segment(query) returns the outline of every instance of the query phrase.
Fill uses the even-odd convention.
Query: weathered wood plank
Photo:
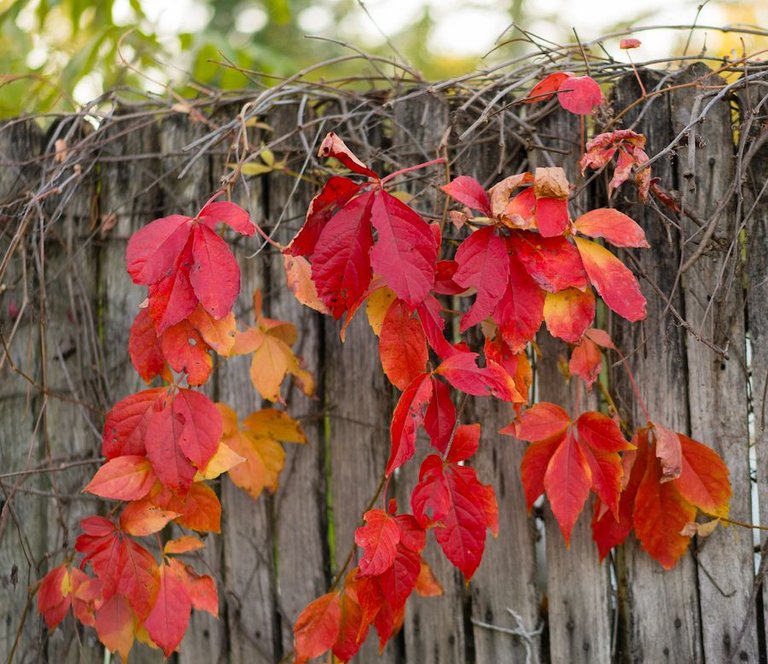
[[[286,445],[286,459],[279,490],[274,498],[275,544],[278,554],[278,607],[281,623],[284,653],[292,649],[293,635],[292,630],[296,617],[307,604],[327,591],[330,582],[327,534],[327,519],[324,428],[321,395],[311,398],[305,397],[294,380],[285,395],[289,413],[300,418],[308,439],[307,446]],[[265,297],[269,317],[290,321],[296,325],[299,336],[294,351],[302,357],[318,383],[322,374],[322,320],[320,314],[299,304],[287,287],[282,255],[269,247],[269,288]],[[265,220],[267,233],[278,226],[274,238],[286,246],[303,223],[307,208],[315,192],[312,186],[287,174],[275,171],[268,179],[269,194]],[[306,111],[301,103],[277,108],[268,120],[275,136],[288,135],[310,118],[298,114]],[[299,172],[307,156],[298,135],[294,135],[280,144],[276,158],[287,161],[292,171]]]
[[[680,292],[672,289],[679,264],[679,237],[676,229],[662,216],[646,205],[627,202],[635,197],[626,184],[617,196],[617,206],[644,227],[651,249],[635,252],[639,268],[647,279],[641,281],[641,289],[648,300],[647,319],[639,324],[630,324],[613,316],[611,332],[617,345],[630,358],[629,363],[649,412],[654,421],[676,431],[686,431],[688,426],[685,355],[686,345],[684,334],[661,298],[648,284],[657,284],[676,310],[682,312]],[[684,556],[673,570],[666,572],[644,552],[632,536],[617,552],[617,568],[620,627],[619,653],[621,661],[642,662],[702,662],[699,609],[695,565],[691,556]],[[647,153],[652,156],[669,144],[672,138],[668,96],[657,96],[631,110],[625,117],[625,125],[647,136]],[[635,427],[644,425],[645,421],[622,367],[612,367],[611,384],[624,418],[629,420]],[[626,76],[615,87],[615,107],[618,112],[639,98],[640,92],[632,76]],[[662,185],[671,188],[677,185],[673,170],[668,161],[659,161],[653,170],[653,175],[661,178]],[[642,72],[646,90],[653,90],[662,79],[660,74]]]
[[[40,378],[40,334],[37,296],[33,279],[31,235],[38,232],[38,214],[33,208],[24,216],[26,199],[20,192],[27,190],[36,191],[41,171],[35,161],[42,152],[43,137],[35,122],[16,122],[0,125],[0,260],[4,265],[0,280],[0,329],[10,354],[10,359],[3,348],[0,355],[2,365],[0,387],[0,466],[3,474],[39,467],[43,458],[42,438],[39,434],[42,413],[46,406],[36,389],[11,370],[10,362],[37,382]],[[42,557],[47,549],[46,535],[47,501],[43,495],[22,491],[43,492],[47,488],[41,474],[0,478],[0,656],[5,660],[15,651],[14,662],[34,662],[44,658],[46,634],[43,621],[38,617],[28,591],[47,570],[60,562],[60,557],[45,561]]]
[[[700,248],[705,251],[682,277],[685,315],[694,332],[729,352],[726,358],[697,342],[690,334],[687,338],[688,389],[691,435],[716,450],[728,466],[733,491],[730,513],[735,520],[751,522],[751,484],[749,466],[749,445],[743,279],[738,220],[736,216],[734,149],[729,100],[724,99],[711,108],[703,121],[692,128],[678,150],[677,171],[683,206],[693,212],[705,225],[701,227],[686,216],[683,220],[683,261]],[[735,656],[742,661],[759,661],[756,635],[752,630],[742,638],[738,654],[730,651],[745,618],[753,577],[752,531],[744,527],[718,529],[711,537],[697,542],[698,581],[703,631],[703,653],[706,661],[725,661]],[[725,84],[703,64],[696,64],[683,71],[676,79],[681,83],[696,82],[696,86],[680,88],[671,95],[672,129],[675,134],[683,130],[714,94],[712,86]],[[715,230],[710,240],[705,239],[711,224]]]
[[[570,548],[566,548],[562,533],[547,504],[545,510],[546,566],[547,586],[546,590],[550,657],[553,662],[609,662],[611,658],[611,593],[609,561],[600,564],[589,526],[592,504],[588,501],[571,535]],[[538,336],[543,357],[536,365],[538,400],[561,404],[574,418],[583,411],[599,409],[599,401],[595,393],[585,393],[583,382],[575,378],[567,384],[559,369],[559,356],[568,357],[567,345],[544,332]],[[560,109],[545,118],[537,127],[541,145],[531,156],[535,166],[549,166],[548,155],[556,165],[563,167],[572,185],[579,182],[578,162],[582,149],[579,143],[579,119]],[[592,202],[584,193],[570,204],[576,215]],[[575,563],[579,568],[578,574],[572,573]]]

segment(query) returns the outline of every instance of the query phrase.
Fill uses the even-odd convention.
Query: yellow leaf
[[[227,439],[227,443],[240,455],[245,458],[245,462],[235,467],[229,472],[229,476],[236,485],[251,495],[254,499],[258,498],[264,489],[274,493],[278,487],[279,475],[284,465],[285,453],[281,445],[268,437],[255,436],[243,431],[239,431],[233,436]]]
[[[366,307],[366,314],[370,325],[376,336],[380,335],[381,330],[385,316],[391,304],[396,298],[395,293],[386,286],[375,291],[369,296]]]
[[[274,167],[275,163],[275,158],[274,154],[271,150],[267,148],[263,148],[259,155],[263,162],[270,167]]]
[[[203,472],[198,471],[197,475],[201,475],[201,479],[210,480],[215,478],[224,473],[229,471],[234,467],[244,461],[244,458],[240,456],[224,443],[220,442],[216,451],[209,461]]]
[[[288,370],[289,364],[288,357],[293,355],[290,349],[280,338],[269,335],[263,335],[264,342],[253,351],[253,357],[250,370],[250,375],[252,383],[262,397],[274,402],[281,401],[280,386]]]
[[[235,317],[233,311],[219,321],[215,319],[199,304],[198,307],[188,319],[190,323],[200,334],[208,345],[216,351],[220,356],[226,356],[230,354],[235,344],[237,332]]]
[[[256,436],[264,436],[285,442],[302,443],[308,442],[299,422],[285,412],[271,408],[267,408],[252,413],[243,420],[243,426]]]
[[[252,162],[243,163],[240,168],[241,174],[249,176],[256,176],[268,173],[273,170],[272,166],[264,164]]]

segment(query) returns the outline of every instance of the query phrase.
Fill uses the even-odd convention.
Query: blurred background
[[[740,2],[689,0],[578,0],[256,0],[0,0],[0,115],[6,117],[27,113],[74,110],[108,92],[126,97],[207,94],[209,89],[237,89],[269,84],[329,59],[364,52],[408,63],[416,76],[429,80],[446,79],[495,66],[533,50],[533,44],[588,42],[606,36],[591,53],[625,62],[629,56],[618,48],[620,37],[609,35],[634,28],[643,45],[632,53],[634,61],[651,61],[685,53],[736,59],[746,52],[759,54],[768,44],[765,35],[719,31],[725,25],[768,25],[768,2]],[[311,79],[353,85],[376,73],[358,60],[314,69],[306,75]],[[699,26],[694,32],[673,27],[695,24]]]

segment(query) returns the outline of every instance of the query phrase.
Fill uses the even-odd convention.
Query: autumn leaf
[[[580,216],[574,223],[574,228],[583,235],[594,238],[603,238],[615,246],[620,247],[634,247],[649,248],[643,229],[633,220],[623,213],[611,208],[600,208],[591,210]]]
[[[510,261],[509,282],[492,315],[493,320],[497,322],[502,337],[513,352],[520,352],[535,336],[544,318],[545,293],[517,260]]]
[[[524,231],[514,231],[508,240],[508,245],[528,273],[540,287],[549,292],[556,292],[569,288],[585,289],[588,282],[581,256],[574,245],[562,236],[545,238],[535,233]]]
[[[593,321],[596,308],[594,294],[589,290],[583,291],[573,288],[569,288],[555,293],[546,293],[543,312],[548,331],[555,337],[560,338],[570,343],[577,343]]]
[[[365,525],[356,529],[355,534],[355,543],[363,549],[363,555],[359,562],[360,574],[366,576],[380,575],[391,566],[394,562],[400,537],[400,530],[395,520],[383,510],[376,509],[367,511],[364,515]]]
[[[179,516],[179,513],[159,508],[149,499],[144,499],[131,502],[125,506],[120,516],[120,526],[123,531],[134,536],[147,536],[160,531],[172,520]]]
[[[198,331],[186,319],[164,330],[161,339],[161,347],[163,356],[174,371],[187,373],[187,382],[192,386],[199,386],[208,381],[213,365],[212,357],[209,352],[210,349]]]
[[[474,178],[462,175],[457,177],[448,184],[441,187],[441,190],[457,201],[470,208],[481,212],[488,217],[494,217],[493,213],[491,209],[491,203],[487,193],[482,187]]]
[[[603,99],[602,93],[598,84],[590,76],[583,76],[579,77],[571,75],[569,78],[563,81],[558,89],[558,100],[563,108],[575,114],[584,115],[592,113],[594,108],[602,103]]]
[[[168,565],[163,565],[160,569],[160,583],[156,601],[150,614],[144,622],[144,626],[152,639],[162,650],[166,658],[177,648],[183,638],[188,626],[192,605],[184,585],[175,572]]]
[[[355,173],[367,176],[371,178],[378,179],[377,174],[368,168],[346,145],[342,139],[337,136],[334,132],[329,132],[324,139],[318,150],[318,156],[325,158],[332,157],[336,159],[349,169]]]
[[[294,625],[294,650],[296,654],[296,663],[300,664],[321,655],[332,647],[336,641],[339,634],[341,619],[341,608],[339,592],[330,592],[311,602],[299,615]]]
[[[415,442],[418,429],[424,421],[427,407],[432,398],[433,390],[433,384],[429,374],[425,373],[416,377],[406,388],[401,395],[394,411],[390,428],[391,449],[385,472],[389,475],[412,457],[415,452]]]
[[[155,474],[150,463],[144,455],[124,455],[108,460],[97,472],[83,491],[108,499],[128,501],[141,499],[148,493],[156,480]]]
[[[388,309],[383,321],[379,337],[379,354],[383,370],[388,379],[400,390],[404,390],[417,376],[425,371],[428,358],[427,342],[420,321],[412,316],[405,303],[399,300],[395,300]]]
[[[128,350],[133,366],[145,382],[149,383],[154,377],[159,376],[166,382],[172,382],[172,375],[165,358],[157,334],[154,323],[147,308],[140,310],[130,329],[128,345]]]
[[[119,595],[113,595],[102,604],[95,614],[95,626],[99,639],[110,651],[119,653],[124,661],[127,661],[129,654],[134,642],[134,635],[136,628],[136,617],[126,598]]]

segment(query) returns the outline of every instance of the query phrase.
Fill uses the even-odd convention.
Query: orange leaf
[[[128,501],[141,499],[148,493],[157,479],[149,461],[145,456],[137,455],[126,455],[116,457],[106,462],[97,472],[83,491],[108,499]]]
[[[303,256],[293,256],[285,250],[283,258],[287,284],[289,288],[294,294],[297,300],[302,304],[318,311],[324,314],[330,315],[330,312],[326,305],[319,299],[315,285],[311,278],[311,266],[308,260]]]
[[[420,595],[426,597],[438,596],[443,595],[444,591],[442,586],[435,576],[431,568],[427,562],[422,560],[418,578],[416,582],[415,591]]]
[[[199,304],[197,308],[190,316],[188,321],[200,334],[205,342],[221,356],[228,356],[234,347],[237,331],[234,313],[230,312],[221,319],[215,319]]]
[[[229,476],[235,485],[247,492],[254,499],[258,498],[265,488],[273,494],[278,487],[279,475],[284,465],[285,453],[282,447],[272,439],[264,436],[256,436],[246,431],[239,431],[226,439],[228,444],[238,454],[244,458],[245,462],[236,466],[229,471]]]
[[[569,288],[558,292],[546,294],[544,306],[544,319],[550,334],[571,343],[577,343],[591,323],[595,314],[595,299],[593,293],[589,290],[583,291],[573,288]]]
[[[185,508],[182,514],[177,520],[177,524],[199,532],[209,532],[220,533],[221,507],[220,501],[212,489],[203,483],[194,483],[186,497]]]
[[[198,332],[186,319],[166,329],[161,338],[161,346],[163,354],[170,366],[177,372],[186,372],[189,384],[195,386],[204,384],[208,380],[212,367],[212,358],[209,352],[209,347]]]
[[[383,370],[390,382],[402,391],[420,374],[425,371],[428,358],[427,342],[420,322],[412,316],[403,302],[396,299],[389,308],[386,314],[380,331],[379,348],[379,353]]]
[[[682,434],[678,434],[682,453],[682,470],[674,484],[684,498],[704,512],[722,518],[727,517],[729,509],[729,504],[732,493],[729,477],[729,470],[719,455],[709,447]]]
[[[341,619],[341,612],[340,597],[338,592],[332,592],[324,595],[308,604],[298,617],[294,626],[294,648],[296,655],[296,663],[300,664],[310,659],[321,655],[333,646],[339,634]]]
[[[284,442],[301,443],[307,443],[306,435],[298,422],[289,416],[286,412],[268,408],[249,414],[243,421],[243,428],[248,430],[256,436],[263,436]]]
[[[123,510],[120,517],[120,524],[123,531],[135,536],[146,536],[160,531],[172,520],[179,516],[179,513],[162,509],[153,504],[150,499],[145,499],[129,503]]]
[[[646,301],[632,272],[608,250],[594,242],[580,238],[575,238],[576,245],[590,280],[609,308],[633,323],[646,317]]]
[[[218,594],[214,580],[210,576],[204,575],[199,575],[189,566],[174,558],[170,560],[170,566],[181,581],[191,601],[192,607],[198,610],[203,610],[209,613],[215,617],[218,617]]]
[[[640,247],[645,248],[649,247],[644,231],[637,223],[625,214],[611,208],[601,208],[588,211],[574,222],[575,229],[584,235],[594,238],[602,237],[615,246],[622,247]]]
[[[682,471],[682,457],[681,440],[678,434],[662,426],[651,423],[654,432],[656,456],[660,459],[662,470],[662,482],[667,482],[678,479]]]
[[[165,544],[163,550],[164,554],[181,554],[193,551],[198,550],[204,547],[204,544],[197,536],[187,535],[169,541]]]
[[[598,345],[585,335],[579,344],[574,347],[568,366],[569,372],[573,375],[581,377],[589,390],[599,376],[602,366],[602,353]]]
[[[135,615],[127,599],[116,594],[111,597],[95,612],[95,627],[100,640],[108,650],[119,653],[125,662],[127,661],[129,653],[133,645],[136,626],[136,620]]]
[[[543,440],[563,433],[571,423],[570,416],[563,408],[555,404],[547,402],[540,402],[525,411],[515,425],[514,432],[507,427],[504,432],[509,433],[521,440],[533,442]]]

